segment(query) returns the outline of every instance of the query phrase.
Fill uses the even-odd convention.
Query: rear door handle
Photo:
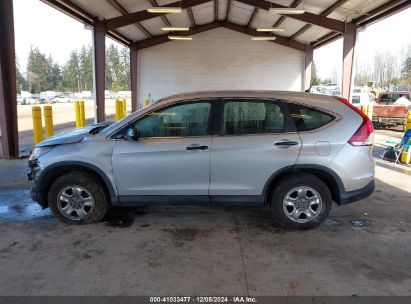
[[[189,146],[188,147],[187,145],[186,150],[207,150],[208,148],[208,146],[204,145],[191,145]]]
[[[292,146],[297,145],[300,143],[296,141],[286,140],[282,140],[274,143],[275,146],[284,147],[284,148]]]

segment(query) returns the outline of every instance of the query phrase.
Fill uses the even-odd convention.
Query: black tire
[[[300,174],[295,174],[287,176],[276,185],[271,194],[270,202],[271,212],[275,222],[284,228],[293,229],[308,229],[316,227],[322,223],[328,216],[332,205],[332,199],[330,191],[327,186],[322,180],[311,174],[302,173]],[[289,207],[283,207],[283,201],[288,193],[298,186],[309,187],[316,191],[322,201],[320,212],[312,220],[302,223],[294,221],[288,217],[284,209]],[[294,207],[291,207],[292,210]]]
[[[104,218],[109,208],[109,201],[103,184],[93,175],[86,172],[74,171],[62,175],[56,179],[50,187],[48,193],[48,203],[53,215],[57,217],[61,221],[68,224],[77,224],[77,225],[94,223],[99,222]],[[94,208],[83,218],[74,220],[65,216],[58,206],[58,198],[59,194],[63,189],[72,185],[79,186],[87,190],[91,194],[94,201]]]

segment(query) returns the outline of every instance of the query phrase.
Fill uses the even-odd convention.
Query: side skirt
[[[264,205],[264,197],[260,195],[253,196],[227,195],[210,196],[204,195],[192,195],[194,196],[186,195],[120,195],[118,205],[123,206],[137,206],[160,205],[220,205],[243,206],[260,206]]]

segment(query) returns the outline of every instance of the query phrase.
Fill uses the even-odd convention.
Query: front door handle
[[[192,150],[207,150],[208,148],[208,146],[204,145],[189,145],[191,146],[187,146],[186,149],[187,150],[191,151]]]
[[[283,147],[284,148],[292,146],[297,145],[300,143],[296,141],[287,140],[285,139],[274,143],[275,146]]]

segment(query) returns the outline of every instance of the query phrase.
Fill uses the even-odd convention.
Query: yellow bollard
[[[361,110],[366,116],[367,114],[367,107],[365,106],[361,106]]]
[[[149,105],[149,101],[150,100],[146,99],[144,101],[144,107],[148,107]]]
[[[124,113],[123,104],[122,100],[119,100],[118,103],[120,120],[124,118]]]
[[[118,99],[116,99],[115,102],[115,117],[116,121],[119,121],[121,118],[120,107],[120,103]]]
[[[401,152],[401,157],[400,162],[408,165],[409,163],[410,165],[411,157],[411,151],[410,146],[404,146],[403,150]]]
[[[81,126],[81,121],[80,108],[80,104],[78,100],[75,101],[75,106],[76,122],[76,128],[80,128]]]
[[[36,145],[42,141],[43,139],[42,119],[41,111],[41,107],[37,106],[33,106],[32,108],[33,128],[34,141],[34,145]]]
[[[370,120],[372,120],[373,112],[373,105],[370,103],[367,107],[367,114]]]
[[[123,119],[126,115],[126,99],[124,98],[123,97],[122,101],[123,115]]]
[[[409,110],[407,114],[406,130],[411,129],[411,110]]]
[[[52,106],[44,106],[44,112],[45,130],[45,137],[47,138],[54,135],[53,121]]]
[[[85,127],[86,123],[85,119],[85,115],[84,100],[80,100],[79,103],[80,117],[81,127]]]

